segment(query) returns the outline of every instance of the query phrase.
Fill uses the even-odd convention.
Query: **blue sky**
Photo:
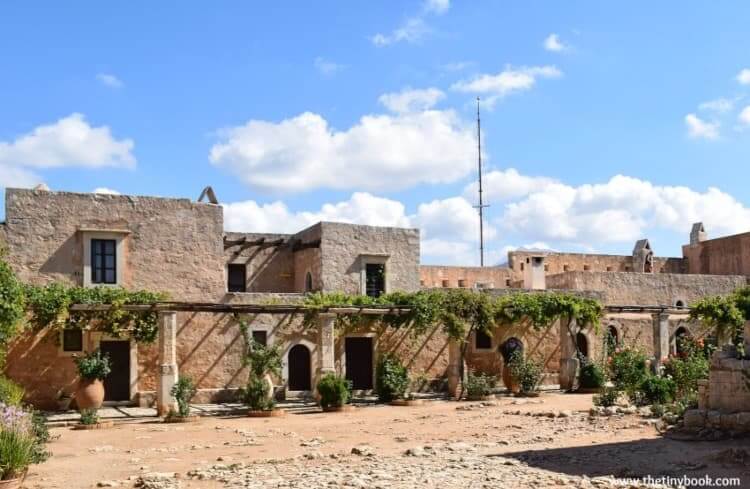
[[[197,198],[204,185],[212,185],[226,209],[227,229],[291,232],[319,219],[421,227],[425,263],[477,263],[473,183],[475,177],[474,102],[481,95],[486,176],[489,262],[500,262],[507,249],[522,246],[629,254],[636,239],[649,236],[658,255],[679,255],[693,221],[703,220],[712,237],[750,230],[747,158],[750,141],[750,64],[747,2],[525,2],[418,0],[395,2],[202,2],[56,3],[2,2],[0,15],[0,188],[45,183],[53,190],[88,191],[104,188],[123,193]]]

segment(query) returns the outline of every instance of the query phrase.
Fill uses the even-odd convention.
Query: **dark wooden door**
[[[311,376],[310,353],[309,349],[303,345],[296,345],[289,350],[288,359],[288,370],[289,374],[288,383],[288,389],[291,391],[307,391],[311,390]]]
[[[368,390],[373,388],[373,347],[372,338],[368,337],[347,337],[345,343],[346,379],[352,382],[352,389],[357,390]]]
[[[111,371],[108,377],[104,380],[105,394],[105,401],[126,401],[130,400],[130,345],[129,341],[101,341],[100,345],[101,353],[109,355]]]

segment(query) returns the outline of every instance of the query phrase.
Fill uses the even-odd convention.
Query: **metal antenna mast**
[[[477,96],[477,130],[478,152],[478,171],[479,205],[474,208],[478,208],[480,224],[480,266],[484,267],[484,250],[483,227],[483,209],[490,206],[483,204],[482,170],[481,139],[480,104],[480,98]]]

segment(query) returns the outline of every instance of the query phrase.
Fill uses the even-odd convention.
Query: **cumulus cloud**
[[[426,12],[430,12],[438,14],[442,14],[448,11],[450,7],[450,0],[426,0],[424,3],[424,9]]]
[[[96,79],[101,83],[106,86],[110,88],[122,88],[124,85],[122,81],[116,76],[112,74],[104,73],[100,73],[96,75]]]
[[[116,140],[107,126],[94,127],[88,123],[82,114],[74,113],[53,123],[40,126],[10,142],[0,141],[0,186],[30,186],[41,181],[33,170],[45,168],[76,167],[94,168],[109,167],[123,167],[130,168],[135,166],[136,160],[132,153],[134,142],[129,139]]]
[[[105,187],[98,187],[94,189],[92,193],[99,194],[119,195],[121,194],[119,191]]]
[[[405,113],[422,111],[432,108],[441,100],[445,97],[445,94],[437,88],[415,89],[406,88],[400,92],[383,94],[379,98],[379,102],[391,111],[397,113]]]
[[[484,201],[488,203],[505,201],[519,198],[527,195],[535,191],[541,190],[547,186],[558,182],[553,179],[545,177],[528,176],[520,174],[515,168],[510,168],[506,170],[494,170],[487,173],[483,176],[483,189]],[[463,194],[465,198],[474,201],[478,199],[478,182],[473,182],[465,187]]]
[[[740,71],[736,77],[736,79],[739,84],[746,85],[750,85],[750,69],[746,68]]]
[[[733,100],[722,97],[704,102],[699,105],[699,109],[704,110],[710,111],[718,113],[725,113],[731,111],[734,107],[735,100]]]
[[[473,162],[465,156],[472,153],[475,143],[473,130],[452,111],[427,110],[415,113],[372,115],[363,116],[354,126],[344,130],[334,130],[322,116],[308,112],[277,123],[260,120],[251,120],[244,125],[220,131],[220,140],[210,150],[210,160],[214,165],[227,169],[252,188],[268,191],[303,191],[318,188],[374,190],[407,188],[420,183],[436,184],[456,181],[473,170]]]
[[[746,231],[750,226],[750,211],[730,195],[712,187],[702,193],[686,187],[670,186],[658,186],[646,181],[621,175],[617,175],[604,184],[590,184],[574,187],[559,183],[550,184],[517,201],[508,203],[498,225],[535,240],[564,242],[585,246],[615,242],[631,242],[646,235],[647,229],[656,228],[685,233],[691,223],[701,221],[718,234],[728,234]]]
[[[371,42],[377,47],[383,47],[403,42],[412,43],[416,43],[422,40],[425,36],[431,32],[431,28],[427,24],[424,19],[427,15],[441,15],[447,12],[450,7],[450,0],[425,0],[422,6],[421,12],[417,15],[407,19],[398,27],[388,34],[378,33],[370,38]]]
[[[465,199],[461,197],[454,197],[445,199],[437,199],[427,203],[420,204],[412,221],[423,231],[425,238],[437,238],[470,241],[478,240],[479,234],[479,220],[477,210]],[[493,239],[496,235],[496,231],[493,225],[486,224],[484,230],[485,239]]]
[[[496,100],[512,94],[529,90],[534,87],[539,79],[551,79],[560,78],[563,74],[556,66],[547,65],[545,66],[532,66],[515,68],[508,66],[502,71],[496,74],[482,74],[470,79],[458,81],[452,85],[452,89],[460,92],[482,94],[488,95],[487,103],[492,105]]]
[[[738,119],[741,124],[745,126],[750,126],[750,106],[746,106],[738,115]]]
[[[543,46],[545,50],[553,52],[560,52],[566,50],[567,47],[560,39],[557,33],[552,33],[546,37],[543,43]]]
[[[329,77],[334,75],[342,70],[343,70],[344,66],[340,64],[334,62],[321,57],[317,57],[314,61],[314,66],[318,72],[324,76]]]
[[[720,126],[718,122],[709,122],[699,118],[695,113],[687,114],[684,119],[688,133],[688,136],[695,139],[700,139],[715,140],[719,138],[719,130]]]

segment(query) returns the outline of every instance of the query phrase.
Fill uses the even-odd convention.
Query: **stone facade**
[[[449,266],[439,266],[421,265],[420,270],[420,286],[428,288],[484,288],[495,289],[506,288],[510,286],[511,273],[508,268],[499,266],[477,267]]]

